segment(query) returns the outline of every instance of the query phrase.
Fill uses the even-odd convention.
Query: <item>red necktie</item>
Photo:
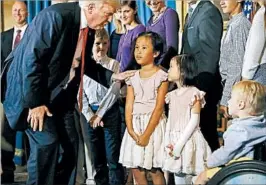
[[[87,42],[88,30],[89,30],[87,26],[86,28],[81,30],[82,37],[83,39],[82,43],[81,60],[81,77],[79,91],[79,109],[81,113],[83,106],[82,100],[83,96],[82,98],[83,90],[83,79],[85,63],[85,51]]]
[[[15,39],[13,48],[15,48],[19,43],[21,39],[21,33],[20,35],[21,31],[22,30],[17,30],[17,34]]]

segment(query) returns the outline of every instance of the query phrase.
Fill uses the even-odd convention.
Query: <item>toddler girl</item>
[[[168,72],[168,80],[177,84],[178,89],[167,94],[166,98],[166,102],[169,103],[169,113],[165,136],[165,144],[167,145],[168,151],[165,156],[164,165],[163,170],[175,173],[175,184],[191,184],[192,178],[204,170],[205,166],[204,164],[208,156],[211,152],[209,147],[202,134],[199,127],[200,116],[200,112],[205,103],[204,97],[205,93],[194,87],[195,82],[195,78],[198,73],[197,66],[197,62],[193,56],[189,55],[181,55],[173,58],[170,63],[170,68]]]

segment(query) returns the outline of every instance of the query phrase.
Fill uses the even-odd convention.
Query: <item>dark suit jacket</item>
[[[1,33],[1,69],[3,68],[3,64],[4,60],[5,60],[12,50],[12,44],[13,40],[14,28],[10,29]]]
[[[199,74],[198,78],[199,86],[200,90],[208,91],[213,84],[217,74],[220,55],[220,49],[223,27],[223,23],[221,14],[217,7],[207,0],[201,0],[195,9],[192,15],[186,23],[184,29],[182,41],[182,48],[181,52],[187,54],[193,54],[196,58],[198,62]]]
[[[67,81],[73,58],[75,51],[80,29],[80,8],[78,3],[62,3],[48,7],[39,13],[28,27],[23,39],[18,46],[14,49],[5,62],[11,64],[7,73],[6,81],[8,82],[5,99],[3,103],[7,117],[11,127],[17,129],[27,128],[27,125],[20,125],[21,119],[25,119],[29,108],[33,108],[42,105],[46,105],[52,110],[54,106],[58,106],[54,101],[63,94],[60,91]],[[91,48],[94,41],[94,30],[90,29],[89,38],[86,50],[86,74],[97,81],[107,86],[111,79],[112,72],[95,63],[94,61],[90,60],[91,56]],[[79,80],[76,80],[76,86],[72,91],[68,88],[68,92],[72,92],[72,95],[67,97],[63,102],[75,102],[79,83]],[[65,107],[62,103],[61,107]]]

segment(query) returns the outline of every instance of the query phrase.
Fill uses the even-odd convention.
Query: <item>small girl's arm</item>
[[[191,117],[189,122],[185,129],[180,138],[174,146],[173,149],[173,155],[176,157],[180,157],[182,150],[184,146],[191,136],[195,130],[198,125],[199,125],[200,119],[201,103],[200,101],[196,101],[196,102],[193,106],[192,110],[191,111]]]
[[[147,146],[149,141],[150,136],[151,136],[155,129],[158,124],[164,110],[165,98],[166,95],[168,90],[168,82],[162,82],[162,83],[158,89],[158,93],[156,101],[156,105],[154,109],[150,119],[147,127],[143,134],[138,138],[140,138],[139,145],[142,146]]]
[[[127,130],[129,134],[136,142],[138,141],[138,137],[133,128],[132,120],[132,116],[134,100],[134,90],[132,86],[130,85],[128,85],[127,88],[126,102],[125,109],[125,118],[127,129]]]

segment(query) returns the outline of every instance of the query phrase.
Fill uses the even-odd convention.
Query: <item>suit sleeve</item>
[[[220,44],[222,33],[223,27],[222,18],[219,12],[215,8],[212,12],[204,14],[205,15],[202,19],[201,23],[199,25],[199,32],[200,58],[200,65],[205,67],[204,71],[211,72],[209,73],[215,74],[217,69],[219,59],[220,55]]]
[[[47,104],[49,96],[47,87],[48,83],[48,67],[50,59],[53,54],[56,44],[60,36],[61,31],[63,26],[63,22],[62,18],[58,13],[54,12],[50,12],[46,11],[46,12],[41,13],[35,18],[25,34],[30,34],[28,42],[24,51],[22,68],[23,88],[24,103],[26,108],[32,108]]]

